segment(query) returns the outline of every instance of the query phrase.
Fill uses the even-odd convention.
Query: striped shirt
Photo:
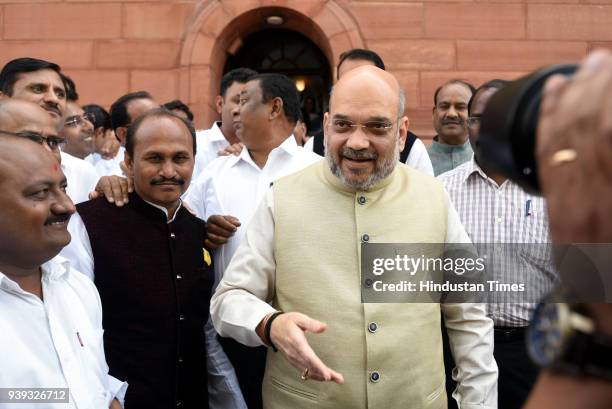
[[[526,293],[506,291],[493,293],[488,304],[488,313],[496,326],[522,327],[528,325],[537,299],[551,291],[558,280],[558,276],[553,264],[546,205],[543,198],[530,195],[509,179],[499,185],[485,174],[472,157],[469,161],[443,174],[438,177],[445,186],[464,226],[473,243],[475,243],[481,256],[483,252],[487,255],[487,280],[495,280],[505,283],[525,283]]]

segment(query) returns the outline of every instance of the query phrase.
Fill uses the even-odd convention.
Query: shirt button
[[[376,323],[375,322],[371,322],[368,326],[368,331],[371,333],[375,333],[378,329],[378,327]]]
[[[502,223],[502,218],[500,217],[499,216],[496,220],[497,223]]]
[[[377,371],[373,371],[370,375],[370,380],[375,383],[379,381],[380,379],[380,375]]]
[[[181,401],[177,401],[176,403],[176,407],[181,407],[183,406],[183,402]]]
[[[367,288],[368,286],[368,288],[372,286],[373,282],[373,280],[369,278],[367,279],[366,279],[364,283]]]
[[[180,316],[179,314],[179,319],[180,321],[184,321],[185,320],[185,316],[181,314]]]
[[[368,242],[370,238],[368,234],[363,234],[361,238],[363,242]]]
[[[176,278],[177,280],[181,280],[182,279],[182,275],[178,274],[177,273]]]
[[[170,233],[170,237],[171,239],[175,239],[175,237],[176,237],[174,233]]]
[[[362,196],[359,196],[358,201],[358,202],[360,205],[364,205],[365,204],[367,200],[366,197]]]
[[[181,357],[178,358],[178,363],[182,363],[183,362],[183,358]]]

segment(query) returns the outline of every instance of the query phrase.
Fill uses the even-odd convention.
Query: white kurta
[[[196,136],[196,145],[197,147],[195,159],[195,164],[192,179],[195,181],[206,166],[207,166],[218,157],[217,153],[229,146],[229,142],[227,141],[220,128],[220,122],[214,122],[210,129],[197,131]]]
[[[93,283],[82,274],[72,269],[68,261],[58,256],[41,266],[43,299],[21,289],[18,284],[0,272],[0,352],[0,386],[11,388],[69,388],[69,404],[45,404],[45,409],[90,409],[107,408],[116,396],[122,404],[128,384],[121,382],[109,375],[104,353],[101,305],[99,295]],[[4,409],[22,409],[24,404],[10,404],[2,403],[0,407]],[[32,404],[27,407],[40,407]]]
[[[75,157],[62,151],[61,154],[61,168],[65,175],[68,183],[66,193],[72,200],[76,204],[89,200],[89,193],[95,190],[99,177],[93,165],[86,161]]]

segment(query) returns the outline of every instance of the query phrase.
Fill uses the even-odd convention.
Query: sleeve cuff
[[[124,402],[125,400],[125,396],[128,386],[128,382],[123,382],[115,378],[109,374],[108,377],[108,384],[110,396],[110,400],[108,403],[109,407],[113,399],[117,399],[123,408],[125,406]]]

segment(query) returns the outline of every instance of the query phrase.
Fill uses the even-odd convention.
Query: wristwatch
[[[540,303],[536,308],[532,322],[527,332],[527,343],[528,351],[533,361],[540,366],[577,375],[583,375],[594,376],[612,381],[612,337],[596,331],[594,321],[590,318],[584,305],[563,303]]]

